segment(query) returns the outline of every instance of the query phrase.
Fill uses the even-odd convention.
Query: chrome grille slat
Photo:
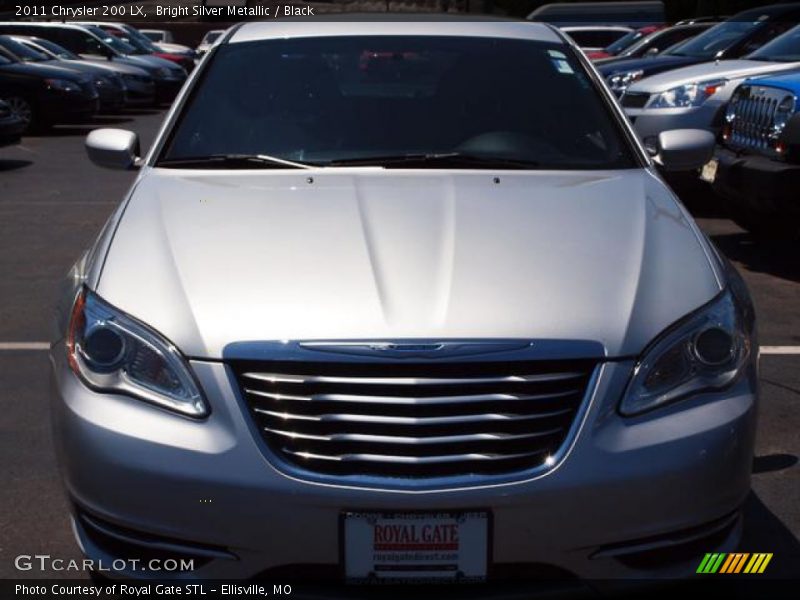
[[[284,412],[273,411],[255,408],[255,412],[286,420],[294,420],[322,422],[348,422],[379,423],[392,425],[459,424],[496,421],[523,421],[541,419],[568,413],[570,409],[532,415],[527,415],[492,413],[459,415],[440,417],[413,417],[340,413],[332,414],[310,415],[295,414]]]
[[[307,452],[295,451],[285,448],[284,452],[303,458],[308,458],[321,460],[384,463],[400,463],[420,465],[475,461],[498,461],[535,456],[539,454],[534,452],[507,455],[472,453],[426,457],[420,457],[400,455],[385,455],[362,453],[356,453],[336,455],[326,455]]]
[[[302,376],[274,373],[244,373],[242,377],[274,383],[288,383],[303,384],[324,383],[358,385],[381,385],[404,386],[431,385],[457,385],[487,383],[514,383],[558,381],[581,378],[585,374],[572,372],[570,373],[558,373],[538,375],[517,375],[497,377],[471,378],[425,378],[403,377],[392,378],[384,377],[352,377],[330,376]]]
[[[581,391],[577,388],[562,392],[546,394],[527,395],[517,394],[484,394],[449,396],[413,397],[339,394],[315,394],[307,396],[303,396],[265,392],[248,388],[244,388],[246,393],[276,400],[311,402],[339,402],[362,403],[396,405],[429,405],[452,404],[468,404],[472,403],[532,400],[540,400],[561,398],[575,394]]]
[[[445,436],[415,437],[366,434],[337,433],[326,435],[318,435],[293,432],[272,428],[264,427],[267,432],[293,439],[307,439],[320,441],[413,445],[431,444],[436,445],[457,443],[530,439],[560,433],[561,428],[551,429],[547,431],[517,434],[505,433],[482,433]]]
[[[735,148],[746,149],[768,154],[775,154],[776,133],[773,127],[774,119],[778,108],[785,99],[794,97],[791,93],[779,88],[772,88],[754,85],[742,85],[736,92],[729,108],[729,114],[726,118],[729,126],[728,143]]]
[[[374,477],[427,478],[449,476],[506,474],[550,466],[565,444],[583,402],[596,360],[489,362],[466,360],[387,359],[364,362],[235,361],[231,364],[252,417],[273,458],[303,472],[331,476],[368,475]]]

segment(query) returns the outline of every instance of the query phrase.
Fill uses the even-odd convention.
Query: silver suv
[[[749,490],[757,400],[756,347],[752,306],[740,279],[718,254],[662,180],[609,92],[574,44],[547,24],[503,21],[282,21],[246,24],[226,33],[186,84],[150,152],[140,159],[134,132],[95,130],[87,139],[88,154],[101,166],[140,169],[131,191],[66,282],[53,351],[55,429],[79,544],[87,556],[117,568],[120,558],[145,557],[138,569],[118,567],[117,576],[164,577],[149,561],[179,556],[190,562],[181,577],[246,578],[278,572],[360,581],[393,580],[481,581],[522,569],[586,577],[687,575],[703,553],[734,548],[741,533],[740,508]],[[686,130],[661,133],[657,159],[666,168],[696,168],[708,161],[714,144],[711,133]]]

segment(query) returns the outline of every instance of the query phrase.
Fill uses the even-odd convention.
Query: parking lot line
[[[49,350],[50,346],[49,342],[38,341],[30,342],[22,342],[17,341],[13,342],[0,342],[0,351],[40,351]],[[760,351],[762,355],[800,355],[800,346],[761,346]]]

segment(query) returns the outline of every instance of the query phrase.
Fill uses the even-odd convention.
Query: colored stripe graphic
[[[764,572],[773,555],[772,553],[755,553],[743,572],[753,574],[759,574]]]
[[[739,556],[738,554],[729,554],[727,558],[720,569],[720,573],[727,573],[731,572],[732,567],[735,566]]]
[[[703,559],[698,567],[696,571],[696,573],[705,573],[705,569],[712,555],[710,553],[706,553]]]

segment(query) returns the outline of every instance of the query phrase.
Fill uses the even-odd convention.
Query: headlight
[[[72,81],[61,79],[45,79],[49,89],[53,89],[65,92],[75,92],[80,91],[80,86]]]
[[[78,295],[72,310],[66,344],[69,366],[90,387],[98,391],[125,394],[191,417],[202,417],[208,414],[207,406],[187,365],[177,348],[156,332],[106,303],[89,290],[82,290]]]
[[[682,108],[699,106],[726,84],[725,80],[717,80],[705,82],[695,83],[679,86],[666,91],[655,96],[648,108]]]
[[[787,96],[778,104],[773,117],[773,123],[774,135],[780,135],[795,111],[795,100],[794,96]]]
[[[607,81],[610,87],[617,95],[621,95],[629,86],[643,77],[643,70],[637,70],[633,71],[616,73],[608,77]]]
[[[751,351],[752,340],[732,294],[727,290],[715,300],[665,332],[652,344],[636,365],[633,377],[620,407],[620,412],[627,416],[642,413],[690,395],[722,388],[733,382],[744,368]]]

